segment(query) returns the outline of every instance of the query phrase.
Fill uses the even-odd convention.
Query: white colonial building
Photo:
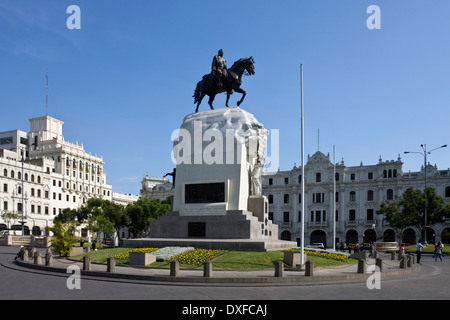
[[[334,166],[328,156],[319,151],[308,157],[305,167],[305,199],[301,199],[301,167],[295,167],[289,171],[265,172],[263,176],[263,194],[269,198],[269,215],[273,222],[279,225],[279,235],[281,239],[297,241],[300,245],[301,233],[301,201],[305,200],[304,227],[305,245],[322,241],[327,247],[333,247],[333,241],[338,242],[342,241],[349,243],[378,241],[398,241],[394,231],[382,215],[375,214],[384,200],[393,200],[396,195],[401,195],[407,188],[412,187],[420,190],[424,189],[426,172],[427,186],[435,188],[437,193],[447,201],[450,201],[450,170],[440,170],[429,164],[419,172],[403,172],[401,159],[386,161],[379,160],[376,165],[345,166],[344,161]],[[427,230],[427,241],[432,242],[442,240],[449,242],[450,220],[446,222],[430,226]],[[414,243],[420,238],[421,230],[411,227],[406,230],[404,241]],[[336,220],[334,222],[333,206],[335,198]],[[336,182],[335,195],[333,181],[334,169]],[[333,240],[334,228],[337,236]]]
[[[0,219],[0,229],[14,229],[21,230],[22,214],[25,232],[40,235],[46,226],[51,226],[54,217],[67,208],[75,209],[80,207],[91,197],[97,197],[110,200],[114,200],[111,186],[106,183],[106,175],[103,169],[104,163],[103,158],[85,151],[82,144],[68,142],[63,139],[62,128],[63,122],[48,116],[29,119],[30,129],[29,133],[18,130],[0,133],[0,213],[12,212],[20,214],[18,219]]]

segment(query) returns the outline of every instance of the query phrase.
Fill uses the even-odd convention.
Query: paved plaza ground
[[[71,274],[35,270],[15,264],[13,260],[19,247],[0,247],[0,277],[2,284],[0,292],[0,299],[24,299],[37,300],[50,299],[115,300],[141,299],[148,300],[177,300],[185,302],[194,301],[252,301],[331,300],[408,300],[423,299],[427,300],[450,299],[450,261],[446,256],[442,262],[437,262],[429,255],[423,255],[421,267],[413,272],[385,277],[381,274],[379,289],[369,289],[365,279],[326,281],[313,281],[293,283],[250,283],[246,284],[232,283],[205,283],[199,284],[114,278],[80,276],[80,289],[68,289],[67,280]],[[275,270],[263,270],[261,271],[214,271],[214,277],[254,278],[263,277],[273,277]],[[331,268],[320,268],[315,271],[314,276],[337,274],[356,273],[356,265],[347,267]],[[182,277],[202,278],[200,274],[193,274],[200,271],[182,271]],[[385,255],[385,271],[398,266],[398,262],[391,262]],[[71,261],[55,260],[55,266],[70,265]],[[146,270],[124,267],[129,272],[150,272]],[[286,277],[300,276],[293,272],[286,272]],[[94,266],[104,270],[105,266]],[[158,271],[168,274],[168,270]]]

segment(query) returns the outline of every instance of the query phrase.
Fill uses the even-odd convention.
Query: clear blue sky
[[[184,117],[195,110],[192,95],[196,84],[210,69],[213,57],[221,47],[229,66],[240,58],[254,56],[256,75],[243,78],[242,88],[248,93],[241,107],[254,115],[269,130],[280,129],[280,170],[288,170],[301,163],[300,110],[300,63],[304,65],[305,155],[317,152],[317,131],[320,130],[320,150],[326,154],[336,146],[336,161],[344,160],[347,166],[377,164],[380,154],[383,160],[402,158],[405,171],[418,171],[424,159],[418,154],[404,155],[402,151],[421,151],[420,144],[427,144],[428,150],[450,142],[450,77],[450,0],[413,0],[267,1],[263,0],[215,1],[136,0],[130,1],[64,0],[1,0],[0,5],[0,111],[0,131],[29,129],[29,118],[45,115],[45,73],[49,72],[49,115],[64,121],[63,134],[66,141],[83,143],[86,151],[104,157],[107,180],[115,192],[139,194],[142,176],[161,176],[173,169],[171,132],[179,127]],[[81,8],[81,30],[68,30],[66,8],[73,3]],[[370,16],[365,9],[373,3],[381,8],[381,30],[369,30],[365,23]],[[441,169],[450,168],[450,147],[433,152],[428,158]],[[224,107],[225,94],[215,99],[216,108]],[[234,93],[230,104],[235,105],[240,95]],[[208,110],[205,100],[199,109]]]

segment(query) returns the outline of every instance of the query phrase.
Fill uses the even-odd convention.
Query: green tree
[[[436,193],[434,188],[430,187],[426,189],[427,197],[422,191],[412,188],[406,189],[402,196],[396,196],[395,201],[385,201],[381,204],[377,214],[384,214],[391,227],[396,231],[401,239],[403,238],[403,231],[407,228],[413,226],[421,230],[424,225],[425,227],[425,204],[427,209],[427,225],[432,225],[439,222],[442,222],[445,216],[450,216],[450,204],[447,203]]]
[[[46,227],[46,230],[53,232],[53,238],[51,243],[51,247],[53,247],[55,252],[59,253],[62,256],[69,256],[70,250],[77,238],[75,235],[75,231],[79,224],[76,220],[71,220],[65,223],[58,219],[55,219],[54,222],[53,227]]]
[[[80,212],[79,217],[87,222],[87,228],[93,232],[99,233],[100,231],[103,232],[104,236],[112,236],[114,233],[117,237],[119,229],[126,226],[128,222],[124,206],[115,203],[109,200],[97,198],[89,198],[85,207],[80,208]]]
[[[144,237],[148,235],[149,228],[150,226],[150,222],[156,220],[160,216],[164,215],[168,211],[170,210],[170,205],[168,200],[163,201],[157,198],[150,199],[142,197],[136,201],[132,204],[129,204],[126,208],[126,212],[129,219],[128,228],[131,232],[139,237]]]

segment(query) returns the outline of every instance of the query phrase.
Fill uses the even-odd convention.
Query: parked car
[[[325,248],[323,244],[324,243],[314,243],[309,245],[305,246],[308,248],[324,249],[325,249]]]

